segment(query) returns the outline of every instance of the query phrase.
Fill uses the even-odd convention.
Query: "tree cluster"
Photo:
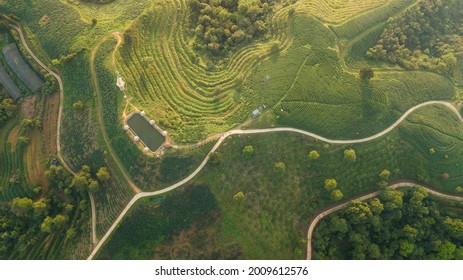
[[[342,199],[344,195],[343,195],[342,191],[337,188],[338,186],[336,179],[327,179],[326,178],[324,187],[326,191],[330,193],[330,198],[334,201],[338,201]]]
[[[314,236],[314,258],[319,259],[463,259],[463,220],[454,213],[444,209],[450,208],[441,206],[438,201],[429,196],[424,188],[418,187],[403,192],[396,190],[383,190],[379,197],[373,199],[368,202],[354,201],[344,210],[333,214],[321,221],[317,227]]]
[[[237,0],[193,0],[190,2],[191,18],[195,35],[195,46],[200,49],[209,51],[215,55],[227,52],[232,48],[240,44],[247,43],[262,36],[267,33],[268,29],[266,21],[267,17],[272,11],[272,2],[268,0],[261,0],[255,1],[251,4],[245,3],[241,3]]]
[[[416,6],[408,10],[402,15],[389,21],[387,26],[374,47],[369,50],[367,54],[369,57],[376,58],[400,65],[405,68],[411,70],[422,69],[452,75],[457,65],[457,56],[463,53],[463,1],[459,0],[422,0]]]
[[[49,190],[40,197],[34,199],[31,197],[17,197],[12,200],[11,204],[2,204],[0,207],[0,259],[7,259],[13,253],[17,254],[37,246],[51,234],[61,234],[63,228],[67,229],[66,236],[68,239],[72,238],[81,233],[82,229],[86,226],[86,216],[77,213],[86,209],[74,205],[80,205],[84,202],[83,197],[79,192],[73,191],[68,193],[65,191],[70,185],[73,177],[60,166],[52,166],[46,171],[46,175],[50,183]],[[70,217],[74,218],[71,229]]]
[[[3,98],[0,94],[0,126],[8,120],[13,117],[17,109],[15,104],[14,104],[12,99],[8,98]]]
[[[109,173],[106,167],[101,167],[97,173],[93,175],[89,166],[83,165],[81,170],[73,178],[71,183],[71,187],[73,187],[77,190],[81,192],[89,191],[94,192],[98,191],[100,186],[100,182],[107,181],[110,177]]]

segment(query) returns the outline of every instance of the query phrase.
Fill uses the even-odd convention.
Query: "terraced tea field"
[[[326,22],[335,24],[346,20],[354,16],[357,16],[367,11],[377,8],[390,2],[393,0],[326,0],[312,1],[296,1],[297,10],[303,12],[313,15],[318,18]]]
[[[92,242],[97,251],[108,237],[112,250],[99,256],[132,257],[140,249],[146,259],[156,253],[169,254],[163,246],[181,246],[177,234],[196,235],[195,230],[205,235],[193,216],[185,227],[173,228],[168,213],[160,223],[167,233],[150,243],[148,229],[140,228],[140,234],[130,240],[131,226],[117,236],[117,224],[138,198],[163,194],[191,181],[211,197],[211,209],[205,209],[208,228],[214,230],[223,246],[206,250],[198,256],[217,250],[235,258],[276,258],[297,259],[303,256],[304,231],[308,221],[318,209],[331,205],[330,196],[322,189],[325,178],[337,177],[345,199],[379,189],[379,172],[386,168],[392,171],[391,180],[409,179],[451,192],[460,184],[463,133],[461,121],[452,111],[458,97],[454,81],[444,76],[424,71],[408,71],[366,59],[366,52],[375,42],[389,19],[415,4],[418,0],[282,0],[273,2],[264,26],[269,27],[266,34],[231,47],[228,53],[215,56],[198,47],[190,16],[190,0],[116,1],[105,5],[63,0],[32,0],[15,4],[11,1],[0,2],[1,11],[14,13],[22,19],[34,50],[54,67],[64,83],[60,108],[56,101],[54,109],[40,114],[49,118],[42,133],[27,134],[33,139],[52,139],[53,144],[13,147],[14,128],[20,120],[8,123],[0,131],[2,143],[0,172],[2,185],[11,185],[14,173],[21,173],[20,179],[38,182],[43,178],[43,165],[24,165],[30,153],[44,147],[46,152],[36,153],[39,158],[63,154],[63,164],[75,171],[88,164],[94,174],[100,167],[107,167],[111,178],[101,183],[96,193],[84,196],[77,215],[92,215]],[[167,132],[175,150],[159,150],[163,157],[145,156],[123,129],[123,120],[130,112],[142,110]],[[47,242],[17,257],[46,258],[63,255],[60,249],[66,232],[59,231]],[[17,196],[33,197],[32,188],[18,184],[18,188],[3,189],[1,200],[8,201]],[[358,70],[368,64],[373,67],[374,78],[361,80]],[[358,160],[347,164],[342,156],[345,149],[356,149]],[[168,196],[143,201],[145,207],[157,209]],[[256,152],[247,162],[242,159],[244,145],[253,145]],[[285,162],[285,176],[275,177],[275,162]],[[120,73],[128,89],[122,93],[116,86],[116,78]],[[309,161],[307,154],[313,148],[322,154],[317,162]],[[405,119],[404,113],[422,102],[429,106],[415,111]],[[232,199],[238,192],[245,192],[242,203]],[[252,121],[251,112],[261,108],[261,116]],[[92,248],[77,248],[81,257]],[[134,225],[143,219],[129,215]],[[115,229],[116,242],[107,236]],[[132,242],[129,247],[124,247],[124,240]],[[426,103],[431,100],[456,101]],[[241,135],[267,133],[263,136]],[[55,121],[54,114],[62,121]],[[254,3],[244,0],[239,3]]]
[[[351,138],[355,136],[367,136],[385,128],[407,109],[421,102],[440,99],[449,100],[455,93],[450,81],[430,73],[394,73],[379,75],[366,86],[352,73],[345,72],[335,49],[336,36],[324,25],[299,11],[294,17],[289,15],[293,6],[275,6],[269,38],[242,48],[232,55],[219,61],[217,65],[211,65],[210,59],[195,52],[188,31],[188,6],[184,0],[160,3],[137,21],[125,35],[126,41],[117,55],[117,67],[126,81],[131,102],[144,110],[170,132],[175,142],[196,142],[212,134],[230,129],[250,118],[251,112],[263,104],[269,105],[278,119],[274,125],[297,127],[335,138]],[[406,83],[418,83],[427,82],[427,87],[407,87]],[[282,49],[279,53],[272,53],[271,48],[276,44]],[[366,9],[372,18],[376,15],[376,10]],[[396,1],[385,4],[397,5]]]
[[[236,88],[251,72],[258,62],[269,55],[271,46],[278,41],[284,49],[289,43],[289,39],[284,31],[287,19],[287,9],[280,9],[275,15],[273,24],[274,32],[282,35],[264,43],[259,42],[245,47],[234,54],[215,69],[195,53],[185,32],[189,25],[187,2],[183,0],[158,3],[155,8],[133,25],[127,33],[131,42],[126,42],[118,57],[118,69],[127,81],[129,94],[134,96],[138,105],[142,106],[148,115],[153,115],[163,125],[174,133],[177,141],[194,141],[200,139],[188,139],[188,131],[195,130],[200,130],[204,131],[203,135],[225,130],[243,121],[250,114],[253,104],[246,100],[240,100]]]

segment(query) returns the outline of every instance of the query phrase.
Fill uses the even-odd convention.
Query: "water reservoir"
[[[132,130],[149,149],[153,152],[157,150],[158,148],[162,146],[166,139],[156,128],[150,125],[149,121],[139,114],[140,113],[135,113],[127,119],[127,123]]]

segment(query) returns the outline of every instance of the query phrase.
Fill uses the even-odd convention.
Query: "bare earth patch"
[[[37,99],[37,95],[34,95],[23,99],[25,100],[20,104],[20,114],[22,118],[31,119],[32,119],[38,116],[38,113],[40,109],[40,104],[38,104]]]

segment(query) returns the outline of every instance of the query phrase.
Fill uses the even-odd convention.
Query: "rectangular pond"
[[[135,113],[127,119],[127,124],[132,130],[149,149],[154,153],[158,148],[162,146],[166,139],[158,130],[149,123],[147,119],[146,119],[138,113]]]

